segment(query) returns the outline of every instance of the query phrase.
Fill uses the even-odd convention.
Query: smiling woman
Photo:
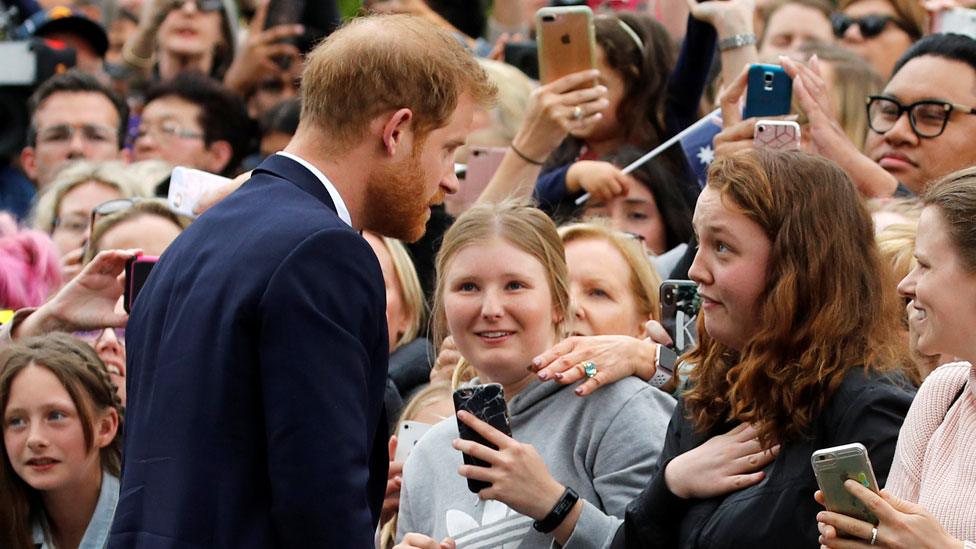
[[[637,494],[656,466],[662,434],[674,403],[671,397],[634,378],[625,379],[581,402],[567,386],[541,383],[527,368],[532,358],[564,337],[569,307],[567,271],[562,244],[552,221],[542,211],[519,202],[477,205],[461,215],[445,236],[437,262],[438,281],[435,302],[435,334],[451,333],[465,364],[477,371],[480,383],[494,382],[502,385],[512,427],[511,437],[470,416],[446,419],[432,428],[415,447],[404,467],[397,537],[408,547],[422,539],[456,537],[459,546],[479,540],[494,547],[517,543],[524,548],[549,548],[554,541],[567,547],[599,547],[610,541],[619,524],[625,504]],[[458,439],[458,420],[480,432],[498,449]],[[470,494],[465,478],[491,483],[478,494],[485,504]],[[460,451],[488,462],[489,467],[463,465]],[[562,502],[566,513],[556,513]]]

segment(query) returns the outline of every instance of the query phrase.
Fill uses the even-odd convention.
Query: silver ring
[[[578,120],[582,118],[584,113],[583,112],[583,108],[578,105],[573,108],[573,110],[571,116],[572,120]]]
[[[872,546],[876,544],[877,540],[878,533],[878,529],[877,527],[873,527],[872,529],[870,542],[868,543]]]

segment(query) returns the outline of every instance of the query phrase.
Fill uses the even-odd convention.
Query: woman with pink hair
[[[56,247],[48,235],[38,231],[19,228],[13,218],[5,213],[0,213],[0,309],[15,309],[40,306],[59,286],[61,281],[59,255]]]

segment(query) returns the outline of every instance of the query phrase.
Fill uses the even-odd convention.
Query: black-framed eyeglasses
[[[934,138],[942,134],[953,111],[959,111],[965,114],[976,114],[976,108],[969,106],[938,100],[923,100],[905,105],[890,97],[882,96],[868,96],[867,103],[868,126],[872,131],[882,134],[892,129],[903,113],[907,112],[912,130],[921,138]]]
[[[866,39],[870,39],[882,33],[890,21],[892,23],[911,36],[916,37],[917,32],[913,29],[905,22],[891,15],[871,14],[859,17],[851,17],[843,13],[837,12],[831,14],[831,22],[834,35],[838,38],[842,38],[853,24],[859,26],[860,34]]]
[[[194,3],[198,11],[203,12],[214,12],[223,10],[223,5],[222,0],[173,0],[173,9],[182,8],[187,1]]]

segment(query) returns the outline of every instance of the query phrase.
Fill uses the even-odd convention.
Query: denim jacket
[[[103,549],[107,547],[109,534],[119,494],[120,487],[119,478],[103,471],[100,494],[93,514],[78,549]],[[55,549],[53,542],[48,535],[50,529],[43,518],[39,521],[35,521],[33,525],[33,544],[39,549]]]

